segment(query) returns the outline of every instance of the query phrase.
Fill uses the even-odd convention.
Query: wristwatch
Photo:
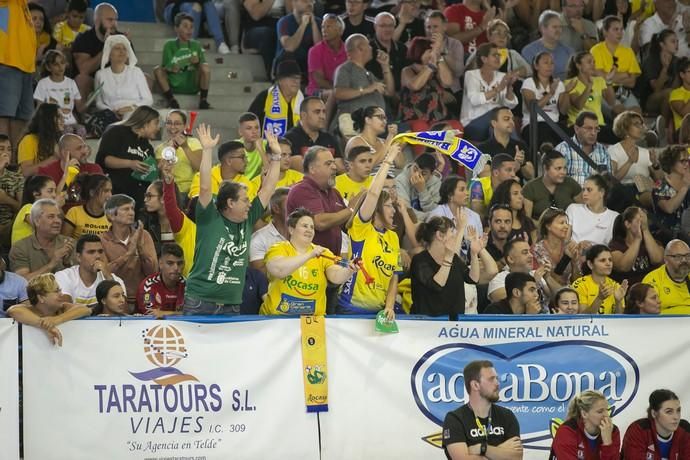
[[[270,156],[270,160],[273,161],[280,161],[281,159],[281,155],[279,154],[273,154]]]
[[[480,446],[480,454],[481,456],[485,456],[487,451],[488,445],[487,441],[486,440],[482,442]]]

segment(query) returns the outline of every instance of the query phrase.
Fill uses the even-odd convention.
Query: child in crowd
[[[69,49],[77,35],[90,29],[84,22],[88,5],[86,0],[70,0],[67,7],[67,13],[66,20],[61,21],[56,23],[53,32],[53,38],[64,48]]]
[[[205,61],[205,56],[200,42],[192,39],[194,27],[194,20],[191,15],[184,13],[178,13],[175,17],[174,22],[177,38],[168,41],[165,45],[163,51],[162,64],[154,69],[154,73],[170,108],[180,108],[179,104],[172,93],[183,94],[193,94],[200,93],[199,109],[211,109],[207,99],[210,81],[210,67]]]
[[[29,282],[26,289],[29,301],[29,305],[25,303],[14,305],[8,309],[7,314],[21,324],[37,327],[43,329],[54,344],[62,347],[62,334],[57,326],[69,320],[91,315],[91,311],[87,306],[68,303],[62,301],[62,293],[53,273],[38,275]]]
[[[24,180],[22,174],[18,172],[10,170],[7,167],[10,162],[12,150],[10,140],[7,135],[0,134],[0,246],[4,248],[9,248],[10,244],[10,237],[14,218],[21,205],[21,197],[23,189]]]
[[[64,121],[64,133],[73,133],[83,137],[87,136],[85,126],[79,124],[74,114],[75,107],[79,114],[86,109],[75,81],[65,75],[67,64],[65,56],[61,51],[51,50],[46,53],[43,61],[42,78],[38,83],[34,92],[34,100],[39,104],[46,102],[58,105]]]

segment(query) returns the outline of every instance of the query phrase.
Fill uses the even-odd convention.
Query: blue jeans
[[[203,19],[202,15],[205,17],[209,30],[215,41],[216,45],[219,45],[225,41],[218,13],[212,1],[205,1],[202,5],[203,11],[199,12],[194,10],[195,3],[187,2],[181,4],[179,8],[179,12],[183,12],[191,15],[194,19],[194,25],[193,38],[198,38],[200,27]],[[174,18],[172,15],[174,5],[170,4],[164,8],[164,19],[169,25],[174,25]]]
[[[183,315],[188,316],[217,315],[240,315],[240,305],[222,304],[217,304],[219,303],[205,301],[185,295],[183,309]]]

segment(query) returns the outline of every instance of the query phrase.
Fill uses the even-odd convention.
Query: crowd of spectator
[[[40,316],[128,315],[217,314],[353,314],[384,312],[389,319],[401,314],[457,317],[470,313],[527,314],[690,313],[690,173],[687,143],[690,123],[690,52],[685,31],[690,25],[690,7],[680,0],[628,3],[613,1],[464,0],[460,2],[274,1],[167,2],[163,14],[177,36],[165,43],[159,64],[149,76],[137,66],[136,43],[118,29],[118,11],[106,2],[92,10],[85,0],[71,0],[62,10],[49,12],[38,1],[8,0],[8,28],[0,31],[0,237],[4,257],[0,287],[4,310],[18,318],[16,303]],[[259,53],[272,80],[238,119],[235,138],[219,139],[217,127],[202,122],[194,132],[175,95],[199,94],[199,109],[211,109],[211,68],[198,36],[207,30],[220,54]],[[483,170],[472,170],[433,150],[395,140],[397,134],[429,130],[449,131],[474,143],[488,161]],[[154,93],[161,92],[169,109],[162,117],[152,105]],[[84,138],[99,139],[94,157]],[[52,322],[45,330],[57,341],[59,333]]]

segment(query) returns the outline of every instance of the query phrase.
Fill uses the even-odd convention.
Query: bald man
[[[85,100],[93,90],[93,81],[96,71],[100,69],[102,52],[106,38],[110,35],[117,33],[118,21],[118,13],[115,7],[109,3],[102,3],[97,5],[94,11],[94,27],[87,31],[78,35],[72,45],[72,54],[74,63],[73,67],[75,74],[75,80],[80,91],[83,100]]]
[[[642,282],[654,286],[659,296],[661,304],[661,314],[690,314],[690,291],[688,287],[690,270],[690,247],[682,240],[674,239],[667,244],[664,253],[664,264],[646,275]]]
[[[63,177],[65,165],[72,166],[74,172],[90,174],[103,174],[103,170],[99,165],[87,162],[91,151],[89,147],[81,137],[75,134],[65,134],[60,139],[58,143],[58,159],[38,168],[38,174],[49,176],[58,184]],[[72,174],[67,177],[66,185],[70,186],[77,174]]]
[[[371,106],[385,107],[384,95],[391,96],[395,95],[395,82],[389,66],[389,55],[381,50],[377,56],[373,56],[372,48],[367,37],[361,34],[353,34],[346,39],[345,46],[348,60],[336,70],[334,84],[334,95],[337,103],[338,121],[340,132],[347,138],[354,136],[355,132],[350,114],[360,108]],[[384,70],[383,81],[380,81],[364,67],[372,58],[376,59]]]

